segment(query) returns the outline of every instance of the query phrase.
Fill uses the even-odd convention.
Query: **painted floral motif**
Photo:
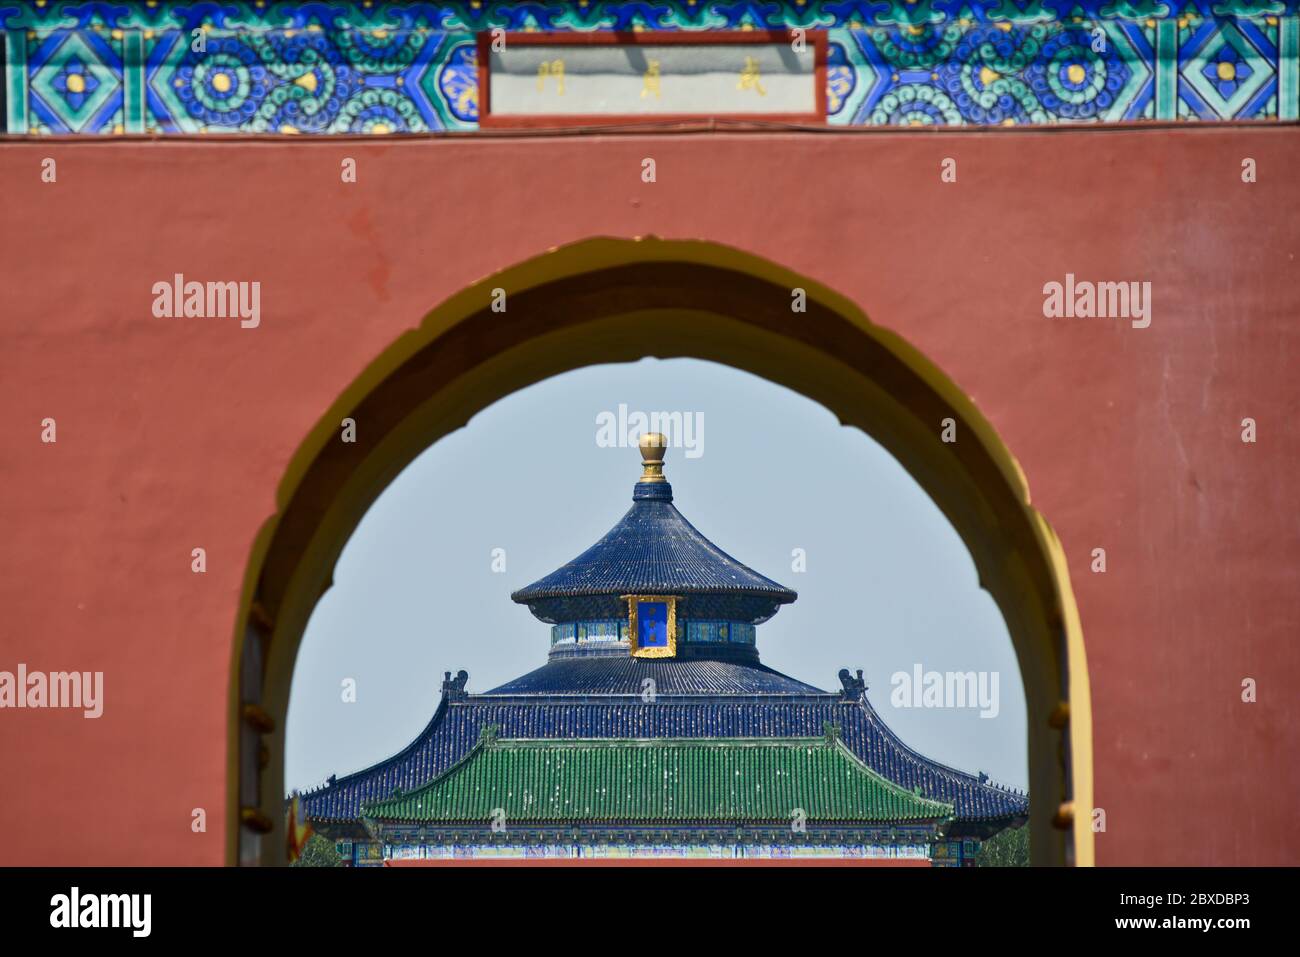
[[[43,36],[15,36],[8,45],[11,54],[20,49],[27,62],[29,122],[36,131],[44,133],[80,133],[115,129],[122,125],[122,64],[120,43],[91,31],[65,31]]]
[[[984,125],[995,125],[1046,121],[1047,115],[1022,74],[1039,57],[1046,34],[1046,26],[1036,25],[1026,30],[983,27],[966,32],[955,47],[953,56],[939,70],[939,81],[968,122]]]
[[[1249,80],[1254,72],[1245,58],[1235,49],[1225,44],[1220,49],[1216,56],[1202,68],[1202,73],[1212,84],[1223,99],[1228,100],[1234,95],[1244,82]]]
[[[896,123],[897,90],[912,89],[908,102],[913,113],[924,103],[926,119],[910,114],[906,122],[946,122],[982,125],[1011,125],[1142,118],[1151,101],[1153,71],[1142,61],[1140,49],[1151,50],[1140,32],[1135,43],[1132,25],[1117,29],[1087,21],[1068,23],[906,25],[854,33],[868,61],[882,66],[857,121],[878,124]],[[920,97],[917,86],[939,89],[958,114],[938,108],[939,99]]]
[[[1115,44],[1107,44],[1109,55],[1096,51],[1094,37],[1090,31],[1080,28],[1054,28],[1042,45],[1041,54],[1028,68],[1026,73],[1032,92],[1048,113],[1065,119],[1078,120],[1094,119],[1105,115],[1116,102],[1132,76],[1132,71],[1121,56],[1115,54]]]
[[[1281,24],[1259,24],[1244,20],[1225,24],[1188,23],[1180,32],[1180,56],[1186,58],[1180,72],[1180,111],[1189,118],[1202,119],[1257,117],[1261,114],[1276,114],[1281,86],[1281,64],[1278,57]],[[1288,100],[1296,87],[1292,79]],[[1296,66],[1290,64],[1293,78]]]
[[[913,83],[895,87],[882,98],[871,115],[871,122],[876,125],[910,126],[931,125],[953,125],[962,123],[961,113],[951,99],[940,90],[935,87],[919,83]]]
[[[840,43],[830,43],[828,48],[826,77],[827,89],[827,116],[836,116],[843,110],[847,101],[852,95],[857,84],[856,71],[848,61],[846,49]]]
[[[453,115],[465,123],[476,123],[478,119],[478,78],[476,49],[472,44],[466,43],[455,47],[439,72],[439,89]]]
[[[273,77],[254,49],[238,37],[211,39],[208,53],[200,57],[191,54],[177,69],[172,83],[175,93],[189,116],[205,126],[240,126],[254,121],[264,104],[273,83]]]
[[[51,85],[61,94],[72,110],[79,111],[87,100],[92,96],[99,84],[93,74],[88,72],[85,65],[73,55],[67,60]]]

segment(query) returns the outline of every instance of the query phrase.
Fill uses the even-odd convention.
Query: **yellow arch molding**
[[[593,363],[690,356],[743,368],[813,398],[884,445],[933,498],[969,547],[981,580],[1005,616],[1022,670],[1029,714],[1031,845],[1034,863],[1093,864],[1091,711],[1082,632],[1062,547],[1046,520],[1032,507],[1025,478],[1012,454],[973,404],[938,368],[894,332],[873,324],[855,304],[825,286],[743,251],[704,241],[593,238],[550,251],[474,283],[430,312],[417,328],[399,337],[337,399],[294,454],[277,491],[277,513],[259,530],[241,594],[230,691],[228,861],[283,862],[283,727],[294,660],[309,615],[328,585],[337,556],[370,503],[413,457],[494,401],[544,378]],[[359,421],[356,444],[338,443],[339,422],[348,415]],[[789,308],[793,289],[805,290],[808,309],[796,315]],[[958,442],[940,442],[941,420],[955,420]],[[494,289],[506,292],[506,312],[490,311]]]

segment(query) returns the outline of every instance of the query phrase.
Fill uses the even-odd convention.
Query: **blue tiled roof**
[[[973,775],[933,762],[904,745],[863,698],[851,701],[835,694],[674,696],[661,694],[651,703],[634,696],[577,699],[561,696],[473,695],[442,701],[431,723],[407,749],[390,759],[303,796],[304,815],[318,821],[355,821],[362,804],[391,796],[396,788],[408,791],[428,783],[470,752],[485,725],[497,724],[502,738],[629,738],[819,736],[826,722],[839,723],[844,743],[872,769],[907,789],[920,788],[923,796],[955,805],[957,818],[954,833],[966,826],[1018,820],[1028,815],[1028,795],[982,782]]]
[[[616,617],[627,612],[617,597],[627,594],[658,594],[688,596],[678,615],[691,615],[689,596],[708,597],[707,617],[760,622],[772,616],[781,604],[794,602],[796,593],[756,572],[732,558],[698,532],[672,504],[671,485],[663,482],[655,484],[637,483],[632,507],[601,540],[555,572],[512,594],[513,601],[528,605],[536,616],[550,623],[588,617]],[[592,608],[592,599],[605,599],[609,609]]]

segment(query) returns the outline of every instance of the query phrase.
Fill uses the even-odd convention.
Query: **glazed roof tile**
[[[925,799],[878,776],[834,738],[675,738],[659,739],[497,740],[489,734],[463,760],[423,788],[365,807],[366,819],[429,822],[483,822],[502,812],[510,822],[625,822],[648,823],[725,822],[734,824],[788,821],[794,808],[803,810],[809,823],[938,823],[952,819],[952,805]]]
[[[302,795],[304,816],[317,821],[356,822],[363,804],[387,798],[398,788],[409,792],[430,782],[468,754],[487,725],[499,725],[503,738],[590,738],[813,737],[821,734],[826,721],[840,725],[842,742],[874,771],[909,791],[919,786],[922,796],[954,805],[958,825],[1020,820],[1028,815],[1028,795],[986,782],[972,774],[934,762],[905,745],[882,720],[865,697],[850,702],[835,694],[787,695],[660,695],[651,703],[636,695],[581,698],[534,695],[444,697],[428,727],[400,754]]]

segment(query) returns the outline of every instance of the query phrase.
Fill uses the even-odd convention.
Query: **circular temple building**
[[[441,702],[422,734],[398,755],[300,796],[302,816],[354,865],[426,860],[501,858],[722,858],[726,859],[833,858],[944,865],[970,864],[981,840],[1028,819],[1028,796],[930,760],[906,747],[870,705],[862,672],[839,671],[839,691],[822,691],[761,664],[756,629],[798,595],[733,558],[699,533],[676,508],[663,469],[665,438],[653,432],[641,438],[643,474],[633,488],[632,507],[604,537],[570,562],[510,596],[551,628],[547,663],[490,691],[469,693],[467,672],[444,676]]]

